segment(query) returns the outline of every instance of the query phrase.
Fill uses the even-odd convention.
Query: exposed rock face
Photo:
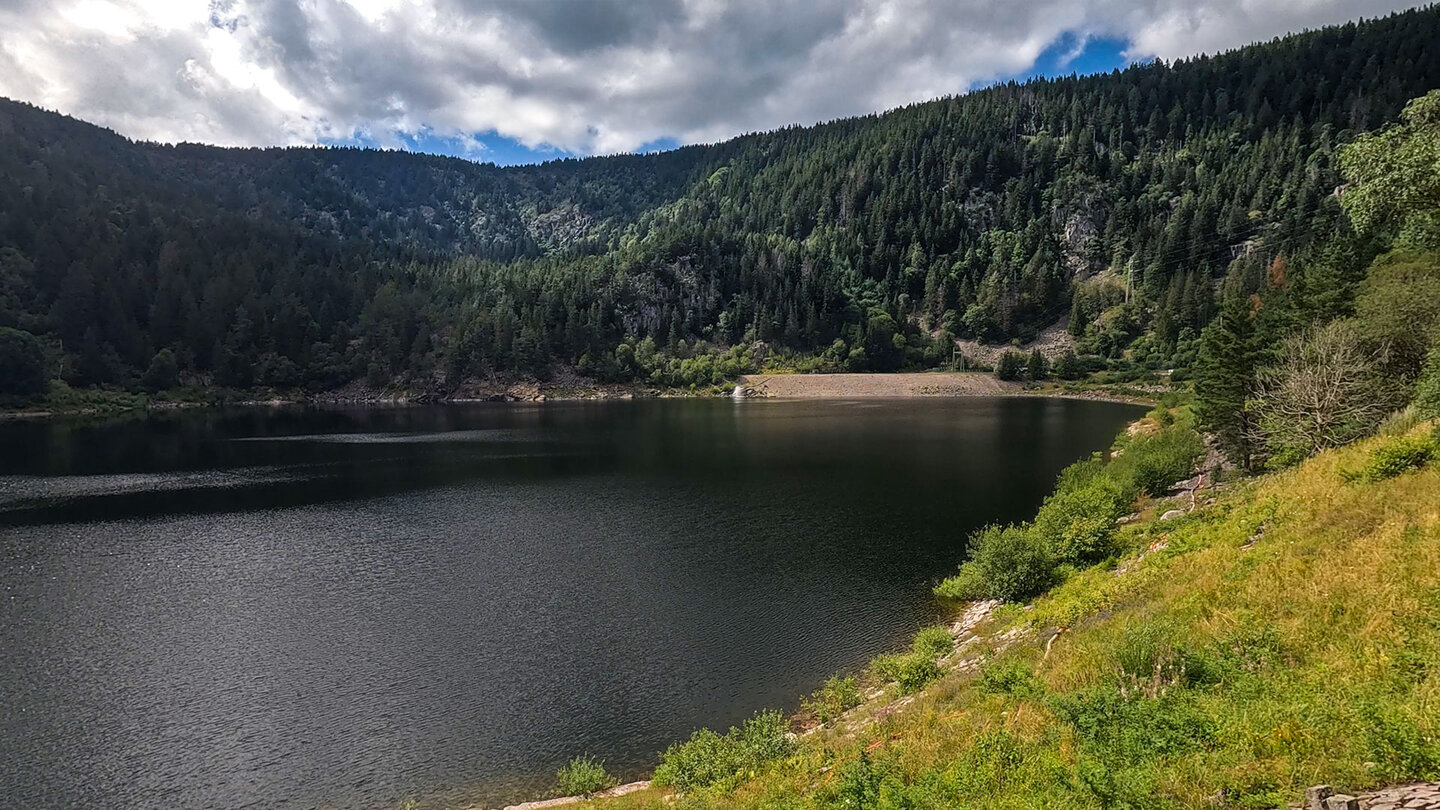
[[[968,360],[986,365],[993,366],[1005,351],[1016,351],[1027,354],[1037,348],[1048,361],[1053,361],[1057,358],[1074,349],[1075,341],[1068,331],[1069,322],[1067,317],[1062,319],[1043,330],[1033,341],[1017,346],[1006,344],[985,344],[974,340],[956,339],[956,346]]]
[[[523,212],[521,216],[531,236],[538,245],[547,250],[563,250],[593,234],[596,224],[593,217],[586,213],[576,204],[567,202],[556,205],[544,211],[534,210]]]
[[[1063,263],[1071,275],[1085,275],[1093,270],[1091,259],[1095,244],[1103,229],[1110,207],[1104,195],[1104,190],[1091,182],[1085,186],[1074,188],[1062,199],[1057,199],[1051,210],[1051,219],[1059,234]]]

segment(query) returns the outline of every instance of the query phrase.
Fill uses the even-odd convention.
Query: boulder
[[[1304,806],[1305,810],[1326,810],[1325,801],[1335,793],[1330,785],[1316,785],[1306,789]]]

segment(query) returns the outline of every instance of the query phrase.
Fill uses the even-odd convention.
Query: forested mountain
[[[52,374],[76,384],[172,386],[177,378],[235,386],[336,386],[357,377],[430,389],[499,370],[543,376],[563,364],[601,378],[706,384],[758,360],[756,346],[808,355],[816,366],[881,370],[948,359],[952,336],[999,342],[1022,339],[1067,316],[1081,352],[1108,364],[1185,368],[1195,360],[1199,331],[1216,313],[1221,279],[1256,286],[1276,254],[1300,254],[1341,225],[1335,147],[1396,118],[1406,101],[1440,85],[1440,9],[1431,7],[1175,63],[1141,65],[1106,75],[1013,83],[880,114],[656,154],[572,160],[505,169],[455,159],[357,149],[233,149],[145,144],[23,104],[0,101],[0,325],[38,336]]]

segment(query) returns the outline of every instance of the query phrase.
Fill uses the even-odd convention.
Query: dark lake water
[[[830,673],[857,667],[937,617],[929,588],[961,559],[966,532],[981,523],[1027,518],[1064,465],[1106,445],[1137,409],[1108,403],[1007,398],[842,402],[684,400],[346,410],[256,409],[176,413],[108,422],[0,422],[0,795],[16,808],[394,808],[406,797],[437,807],[534,797],[570,756],[592,752],[627,776],[654,764],[656,751],[700,726],[728,726],[764,707],[791,708]]]

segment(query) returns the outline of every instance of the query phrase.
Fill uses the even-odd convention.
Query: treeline
[[[0,102],[0,326],[36,337],[51,375],[81,386],[212,385],[327,388],[353,380],[431,387],[498,371],[544,376],[562,364],[599,378],[703,385],[780,356],[808,368],[887,370],[948,361],[955,337],[1021,341],[1067,316],[1079,359],[1068,367],[1188,368],[1199,355],[1199,333],[1221,308],[1220,278],[1261,278],[1276,255],[1304,256],[1338,227],[1336,148],[1397,116],[1406,101],[1440,84],[1440,11],[1433,7],[1281,39],[1219,56],[1137,66],[1107,75],[1014,83],[872,116],[748,136],[713,146],[504,169],[452,159],[352,149],[235,150],[142,144],[25,105]]]
[[[1278,256],[1265,267],[1239,266],[1225,279],[1219,316],[1203,331],[1195,383],[1201,419],[1234,462],[1246,469],[1286,466],[1327,448],[1342,445],[1371,433],[1397,409],[1409,406],[1412,419],[1440,417],[1440,93],[1439,89],[1409,103],[1396,126],[1357,139],[1339,152],[1337,162],[1347,184],[1339,200],[1353,226],[1292,257]]]
[[[1068,467],[1031,523],[987,527],[969,538],[969,559],[936,592],[952,598],[1025,600],[1049,588],[1073,568],[1093,565],[1114,556],[1118,522],[1140,495],[1160,497],[1190,475],[1206,450],[1200,430],[1210,434],[1235,466],[1246,472],[1291,466],[1319,452],[1369,436],[1384,426],[1403,437],[1384,447],[1368,468],[1349,474],[1360,480],[1383,478],[1425,464],[1439,451],[1432,438],[1403,439],[1410,429],[1440,416],[1440,89],[1409,102],[1397,124],[1342,147],[1336,160],[1347,184],[1339,200],[1354,227],[1343,228],[1291,258],[1279,255],[1257,273],[1251,263],[1236,263],[1224,281],[1220,315],[1201,332],[1195,383],[1195,408],[1170,409],[1180,398],[1174,391],[1152,414],[1150,428],[1123,435],[1112,459],[1093,458]]]

